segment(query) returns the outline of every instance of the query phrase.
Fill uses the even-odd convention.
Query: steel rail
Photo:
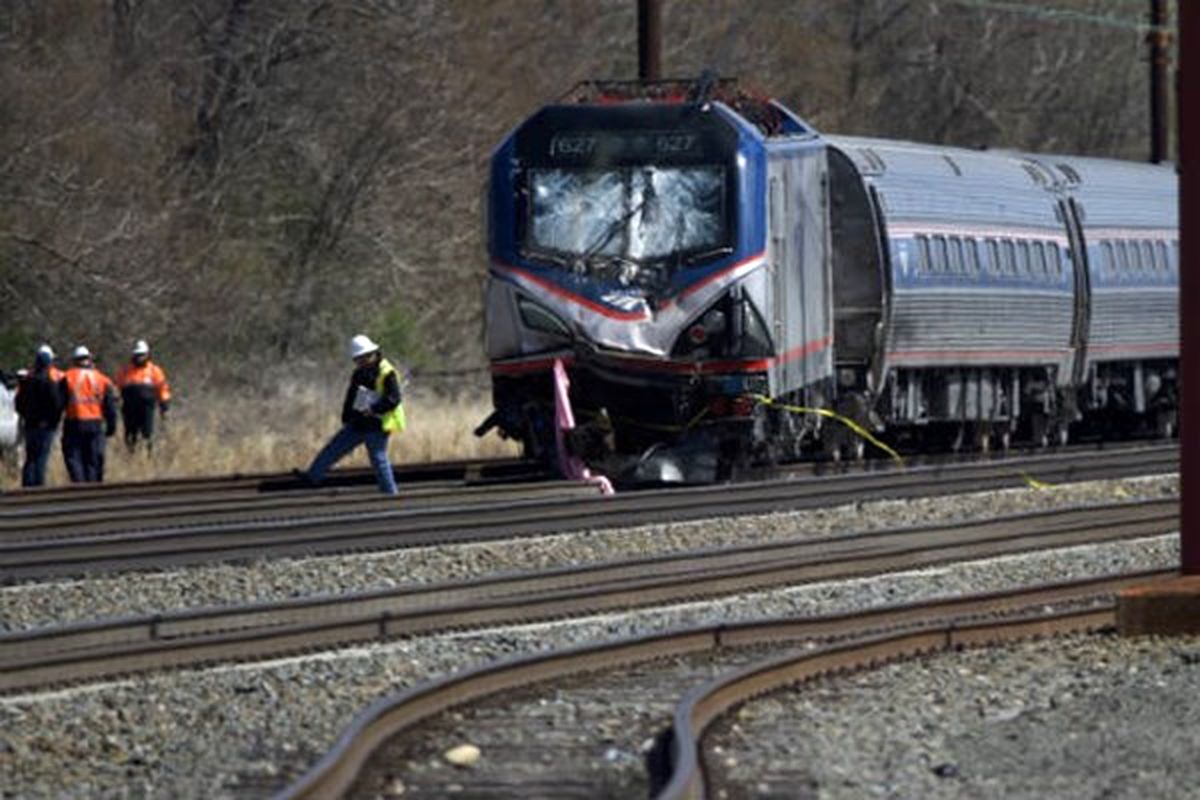
[[[44,507],[51,504],[78,504],[93,500],[111,501],[117,498],[239,492],[248,493],[288,491],[306,488],[290,472],[262,472],[219,476],[183,477],[98,484],[73,484],[52,487],[18,488],[0,495],[0,508],[36,506]],[[528,459],[498,458],[455,460],[393,464],[393,470],[399,482],[455,481],[469,484],[494,481],[525,480],[549,476],[545,467]],[[323,485],[330,487],[375,486],[375,475],[370,467],[333,469]]]
[[[998,520],[784,542],[555,569],[547,572],[505,574],[477,580],[223,608],[202,609],[0,633],[0,692],[14,692],[47,685],[220,660],[275,657],[306,649],[338,646],[442,630],[513,624],[720,596],[1008,554],[1166,533],[1178,529],[1176,501],[1148,502],[1021,515]]]
[[[625,493],[590,500],[574,498],[496,503],[483,515],[480,509],[431,508],[401,509],[323,515],[301,519],[288,518],[129,531],[105,535],[39,539],[0,543],[0,583],[126,569],[140,569],[269,556],[299,556],[553,534],[560,532],[806,509],[864,500],[923,496],[1026,485],[1036,478],[1040,485],[1087,479],[1172,472],[1178,468],[1178,447],[1158,447],[1064,459],[1047,456],[998,462],[916,468],[903,471]]]
[[[1115,599],[1100,608],[1040,613],[1035,611],[1017,618],[963,623],[955,619],[949,621],[933,618],[917,624],[914,630],[876,635],[828,644],[809,652],[772,659],[720,678],[688,693],[677,708],[671,730],[671,779],[655,796],[656,800],[702,800],[707,796],[700,742],[709,725],[732,707],[765,693],[825,676],[878,667],[884,664],[967,647],[989,646],[1073,632],[1094,631],[1116,625]]]
[[[923,467],[951,468],[968,463],[1023,464],[1036,460],[1070,461],[1095,456],[1099,457],[1110,456],[1124,452],[1135,454],[1178,449],[1178,442],[1170,441],[1099,442],[1087,444],[1075,444],[1054,449],[1014,448],[1009,451],[944,453],[902,452],[903,466],[898,465],[893,459],[884,457],[862,460],[818,461],[802,461],[782,463],[767,472],[777,477],[844,474],[868,471],[876,472]]]
[[[1120,576],[884,608],[858,613],[707,626],[512,659],[419,685],[376,702],[358,715],[321,760],[298,780],[277,794],[275,800],[340,797],[350,790],[375,751],[390,738],[442,712],[506,691],[540,682],[662,658],[715,651],[722,648],[837,637],[842,640],[794,658],[796,674],[862,667],[906,655],[995,640],[1109,626],[1116,620],[1111,598],[1103,608],[1055,614],[1036,613],[1021,619],[970,623],[963,620],[1103,596],[1108,597],[1130,583],[1146,580],[1146,575]],[[697,766],[691,766],[685,741],[680,740],[676,761],[679,765],[663,797],[695,797]],[[703,708],[714,713],[700,719],[707,723],[734,693],[728,692]],[[799,679],[785,673],[784,683]],[[698,764],[693,745],[691,759]]]
[[[400,501],[373,489],[349,490],[335,488],[283,494],[274,493],[232,497],[228,494],[171,496],[143,499],[116,499],[78,509],[30,508],[11,513],[0,509],[0,542],[8,542],[122,533],[143,528],[162,530],[206,524],[226,524],[274,519],[293,519],[341,512],[354,513],[395,509]],[[407,509],[446,506],[463,507],[522,499],[597,495],[597,488],[577,481],[555,480],[532,483],[497,483],[473,486],[443,482],[428,482],[404,486],[403,505]]]

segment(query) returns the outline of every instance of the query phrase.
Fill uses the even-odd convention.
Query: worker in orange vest
[[[62,448],[67,471],[72,482],[99,482],[103,480],[106,439],[116,432],[117,400],[113,382],[95,367],[91,354],[86,346],[80,345],[72,352],[72,365],[66,372],[61,382],[66,400],[63,429]]]
[[[146,441],[148,451],[152,449],[152,440],[156,406],[165,419],[171,398],[170,388],[164,370],[150,360],[150,349],[146,340],[138,340],[133,347],[130,361],[123,365],[117,376],[116,382],[120,391],[125,444],[132,453],[140,437]]]

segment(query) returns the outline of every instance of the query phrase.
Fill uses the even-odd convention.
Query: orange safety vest
[[[155,387],[158,402],[165,403],[169,401],[172,396],[163,370],[148,359],[143,365],[139,366],[131,361],[123,365],[117,377],[117,386],[122,390],[131,385],[142,385]]]
[[[65,374],[67,390],[67,403],[65,413],[66,419],[82,421],[98,421],[103,419],[103,404],[106,394],[112,391],[113,385],[110,379],[94,367],[71,367]]]

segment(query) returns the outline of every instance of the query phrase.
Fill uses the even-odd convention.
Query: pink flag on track
[[[615,493],[611,483],[605,475],[593,475],[580,458],[568,452],[565,443],[565,433],[575,428],[575,421],[569,397],[569,380],[561,359],[555,359],[554,364],[556,446],[561,471],[569,479],[585,481],[597,484],[603,494],[609,495]]]

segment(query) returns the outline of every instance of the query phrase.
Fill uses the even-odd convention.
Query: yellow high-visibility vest
[[[406,420],[402,401],[395,408],[381,416],[382,429],[384,433],[403,432],[406,427]],[[381,398],[385,393],[385,382],[388,375],[397,371],[386,359],[381,359],[376,384],[376,392]]]

